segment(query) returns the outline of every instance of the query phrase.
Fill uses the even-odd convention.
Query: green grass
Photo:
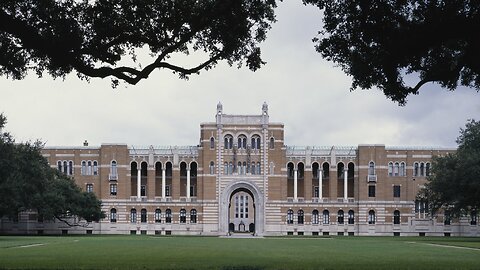
[[[380,237],[289,238],[238,239],[207,237],[165,237],[143,236],[79,236],[57,237],[19,237],[1,236],[0,241],[0,269],[171,269],[323,269],[480,269],[480,238]],[[447,246],[461,246],[475,249],[460,249]],[[38,245],[28,247],[25,245]],[[436,246],[430,244],[443,245]]]

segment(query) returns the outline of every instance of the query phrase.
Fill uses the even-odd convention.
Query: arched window
[[[470,224],[473,225],[477,225],[477,214],[476,210],[472,210],[470,214],[471,215],[471,219]]]
[[[141,223],[146,223],[147,221],[147,210],[145,209],[141,209]]]
[[[61,161],[57,161],[57,167],[59,172],[62,172],[62,162]]]
[[[300,224],[304,224],[304,211],[302,210],[298,210],[297,215],[297,223]]]
[[[392,223],[396,224],[400,224],[400,212],[399,210],[395,210],[394,213],[394,219],[393,221],[395,221]]]
[[[348,224],[354,224],[354,212],[353,210],[349,210],[348,215]]]
[[[117,220],[117,210],[114,208],[113,207],[110,211],[110,221],[111,223],[115,223]]]
[[[374,210],[370,210],[368,216],[368,224],[375,224],[376,219],[375,215],[375,211]]]
[[[290,208],[287,212],[287,224],[293,224],[293,210],[291,209]]]
[[[399,176],[405,176],[406,174],[406,172],[405,163],[403,162],[400,163]]]
[[[419,176],[419,166],[418,162],[415,162],[414,165],[414,169],[413,176]]]
[[[344,212],[343,210],[339,210],[337,216],[337,220],[338,224],[344,224]]]
[[[375,170],[375,163],[372,161],[370,161],[369,164],[368,175],[376,175]]]
[[[214,137],[211,137],[210,140],[210,149],[214,149],[215,147],[215,141]]]
[[[237,167],[237,172],[239,175],[242,174],[242,163],[240,162],[238,162]]]
[[[117,163],[114,159],[112,162],[111,160],[110,168],[110,172],[111,176],[116,177],[118,175],[117,168]]]
[[[87,175],[92,175],[92,163],[93,162],[89,161],[87,163]]]
[[[185,209],[181,209],[180,212],[180,223],[186,223],[186,211]]]
[[[224,148],[227,149],[232,149],[233,147],[233,137],[230,135],[226,135],[224,138]]]
[[[430,168],[431,170],[430,166],[431,167],[430,163],[426,163],[425,176],[430,176]]]
[[[63,161],[63,172],[66,176],[68,173],[68,166],[67,161]]]
[[[323,224],[329,224],[330,219],[329,216],[329,212],[328,210],[324,210],[323,213]]]
[[[289,178],[293,178],[294,176],[294,164],[291,162],[290,161],[287,165],[287,175]]]
[[[337,176],[339,179],[343,179],[344,178],[344,174],[345,168],[344,163],[341,162],[337,164]]]
[[[238,149],[246,149],[247,141],[247,139],[245,135],[239,135],[238,138],[238,145],[237,143]]]
[[[397,162],[394,163],[393,171],[393,175],[395,176],[399,176],[399,163]]]
[[[251,139],[251,147],[252,149],[256,149],[259,150],[260,148],[260,136],[256,135],[253,135]]]
[[[260,162],[257,162],[257,166],[256,167],[257,173],[255,174],[260,175],[261,173],[261,169]]]
[[[197,210],[195,209],[191,209],[190,214],[190,223],[197,223]]]
[[[97,161],[93,161],[93,175],[98,175],[98,163]]]
[[[161,223],[161,209],[156,209],[155,212],[155,223]]]
[[[312,224],[318,224],[319,222],[319,214],[318,210],[313,210],[312,213]]]
[[[329,164],[328,162],[324,162],[322,165],[322,175],[323,173],[322,177],[325,179],[328,179],[329,177]]]
[[[233,163],[231,162],[229,162],[228,167],[228,174],[233,174]]]
[[[171,223],[172,221],[172,213],[171,209],[166,209],[165,214],[165,222],[167,223]]]
[[[215,168],[214,163],[212,160],[209,165],[209,172],[212,176],[215,172]]]
[[[272,137],[271,136],[269,143],[269,147],[270,149],[274,149],[275,145],[275,139]]]
[[[133,208],[132,210],[131,208],[130,217],[130,222],[132,223],[136,223],[137,221],[137,212],[135,208]]]
[[[257,163],[253,162],[251,164],[251,174],[254,175],[256,174],[256,164]]]
[[[82,161],[81,164],[81,175],[86,175],[87,170],[86,167],[86,161]]]
[[[303,179],[304,177],[304,164],[301,162],[300,162],[297,164],[298,168],[297,172],[298,174],[298,179]]]
[[[247,171],[247,163],[245,162],[243,162],[242,171],[243,171],[242,174],[245,175]]]
[[[388,176],[393,176],[393,164],[394,163],[390,162],[388,164]]]
[[[422,161],[420,164],[420,176],[425,176],[425,165]]]
[[[450,212],[451,211],[445,210],[444,215],[444,225],[451,225],[451,217],[452,219]]]
[[[72,175],[73,175],[73,170],[74,164],[73,166],[73,161],[69,161],[69,173],[67,174]]]

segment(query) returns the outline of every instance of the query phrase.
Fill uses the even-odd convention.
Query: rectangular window
[[[399,185],[394,185],[393,188],[393,197],[395,198],[399,198],[400,196],[400,192],[401,190]]]
[[[111,184],[110,187],[110,195],[115,196],[117,195],[117,184]]]
[[[369,186],[368,187],[368,197],[374,197],[376,196],[375,192],[376,194],[376,186],[372,185],[371,185]]]
[[[86,187],[86,192],[90,193],[93,192],[93,184],[87,184]]]

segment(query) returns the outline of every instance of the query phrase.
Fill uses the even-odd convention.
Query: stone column
[[[190,198],[190,194],[191,196],[190,191],[190,169],[187,169],[187,177],[186,190],[186,194],[187,198]]]
[[[165,199],[166,197],[166,168],[162,170],[162,198]]]
[[[137,198],[139,199],[141,196],[141,169],[137,169]]]
[[[322,190],[323,182],[323,170],[319,170],[318,174],[319,178],[319,196],[318,194],[319,200],[322,200],[323,194]]]
[[[296,201],[298,197],[298,173],[297,169],[294,169],[294,200]]]

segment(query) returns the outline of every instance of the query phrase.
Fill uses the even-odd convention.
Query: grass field
[[[1,236],[0,241],[0,269],[175,269],[328,269],[480,269],[480,238],[376,237],[293,238],[269,238],[241,239],[206,237],[165,237],[143,236],[99,236],[33,237]]]

